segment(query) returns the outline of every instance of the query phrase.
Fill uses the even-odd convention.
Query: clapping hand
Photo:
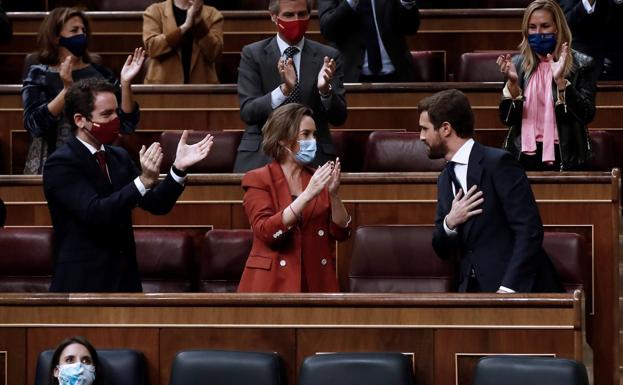
[[[173,165],[179,170],[183,171],[205,158],[209,153],[214,141],[213,136],[209,134],[199,142],[191,145],[187,144],[188,131],[184,130],[179,141],[176,153],[176,157]]]
[[[333,162],[328,162],[321,166],[315,171],[303,193],[303,194],[307,195],[307,199],[310,200],[317,196],[328,184],[332,177],[333,166]]]
[[[121,76],[120,74],[122,84],[130,84],[133,78],[138,74],[142,67],[143,62],[145,58],[145,53],[143,47],[135,48],[134,54],[129,55],[121,71]]]
[[[333,79],[334,74],[336,70],[336,64],[334,59],[329,57],[325,56],[323,65],[318,75],[318,89],[321,94],[325,95],[329,93],[330,89],[331,80]]]
[[[162,148],[158,142],[153,142],[147,150],[144,145],[141,148],[139,154],[142,173],[139,178],[147,190],[154,185],[158,179],[160,170],[160,166],[163,158]]]
[[[74,64],[78,59],[74,55],[69,55],[60,63],[59,70],[59,75],[63,83],[64,88],[69,88],[73,84],[73,80],[72,75]]]
[[[547,60],[550,64],[553,78],[556,82],[560,88],[564,86],[565,82],[564,75],[564,70],[567,58],[568,52],[568,43],[564,42],[561,47],[561,51],[557,62],[551,54],[547,54]]]
[[[328,184],[328,188],[329,192],[333,197],[337,196],[340,184],[341,170],[341,162],[338,156],[335,161],[332,168],[331,177]],[[334,162],[329,162],[332,163]]]
[[[499,66],[502,73],[503,73],[510,83],[515,84],[518,82],[518,75],[515,66],[512,62],[512,58],[510,54],[501,55],[497,58],[496,62]]]
[[[293,58],[280,58],[278,62],[278,70],[285,89],[281,90],[287,97],[296,85],[297,77],[296,71],[294,67]]]

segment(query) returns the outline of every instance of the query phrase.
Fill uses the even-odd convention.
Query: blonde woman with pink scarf
[[[501,120],[510,128],[503,147],[516,156],[525,169],[536,171],[581,169],[582,164],[593,156],[587,126],[594,119],[596,83],[593,58],[570,49],[572,37],[561,7],[553,0],[535,0],[526,7],[522,24],[523,39],[519,46],[520,54],[512,58],[508,55],[501,55],[496,61],[507,78],[499,108]]]

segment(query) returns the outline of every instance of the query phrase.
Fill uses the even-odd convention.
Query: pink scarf
[[[522,152],[528,154],[535,154],[537,141],[543,143],[542,160],[545,163],[553,163],[555,160],[555,143],[558,143],[558,137],[554,101],[552,91],[552,85],[553,77],[550,65],[547,61],[541,61],[536,69],[529,79],[524,94],[523,113],[521,134]]]

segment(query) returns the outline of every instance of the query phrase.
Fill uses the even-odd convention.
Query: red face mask
[[[118,137],[120,129],[120,121],[118,116],[112,120],[108,122],[104,123],[100,123],[92,122],[92,127],[89,131],[94,138],[102,144],[111,145]]]
[[[295,44],[299,42],[305,34],[307,30],[309,21],[309,17],[306,19],[299,19],[290,21],[286,21],[279,18],[277,18],[277,24],[279,31],[288,43]]]

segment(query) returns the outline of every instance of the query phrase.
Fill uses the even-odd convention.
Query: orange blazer
[[[144,84],[182,84],[184,80],[181,53],[179,49],[183,36],[176,23],[173,11],[173,0],[169,0],[150,5],[143,14],[143,41],[149,58],[147,72],[144,80]],[[212,83],[219,83],[215,67],[215,61],[222,51],[223,47],[223,15],[215,8],[204,5],[201,12],[201,22],[194,26],[191,32],[193,36],[193,43],[189,79],[189,83],[193,84]]]
[[[331,221],[330,198],[327,188],[304,207],[301,222],[289,228],[282,223],[282,213],[293,200],[283,171],[277,162],[273,162],[263,167],[250,171],[243,177],[242,186],[245,191],[243,202],[244,208],[251,224],[254,236],[252,248],[249,256],[237,292],[301,292],[303,287],[302,281],[304,277],[308,292],[338,292],[339,288],[336,275],[335,242],[347,239],[351,232],[350,225],[343,229]],[[304,189],[312,177],[312,171],[307,169],[302,174]]]

